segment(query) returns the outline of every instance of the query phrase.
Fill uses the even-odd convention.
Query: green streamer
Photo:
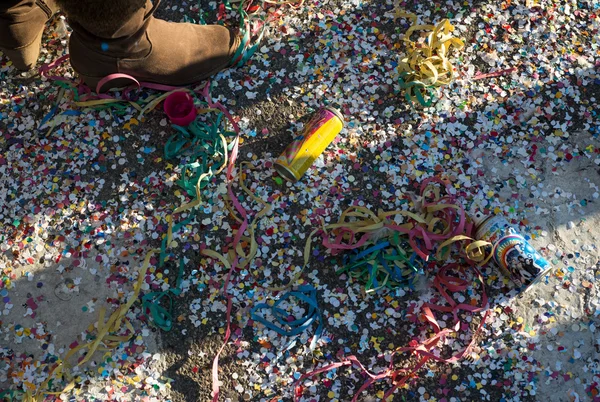
[[[422,268],[416,254],[405,239],[395,233],[387,240],[382,240],[367,245],[358,250],[353,251],[345,257],[345,266],[335,272],[339,274],[346,273],[351,277],[357,279],[366,285],[364,290],[368,293],[376,291],[382,288],[413,287],[418,273],[422,273]]]

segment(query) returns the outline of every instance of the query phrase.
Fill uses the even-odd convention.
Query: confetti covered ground
[[[280,335],[250,317],[252,309],[260,303],[272,303],[283,295],[264,288],[286,284],[302,267],[305,240],[315,227],[337,221],[343,210],[352,205],[385,210],[414,210],[419,184],[431,176],[444,178],[465,208],[475,202],[489,213],[504,214],[550,262],[553,270],[528,292],[520,296],[492,263],[482,269],[490,311],[472,350],[457,363],[428,363],[391,397],[395,401],[600,401],[600,250],[600,4],[596,1],[557,1],[529,0],[430,2],[408,1],[308,0],[299,8],[286,6],[272,19],[254,57],[244,66],[222,72],[213,79],[211,94],[238,120],[243,140],[237,165],[252,193],[274,207],[257,225],[258,254],[249,266],[234,273],[231,285],[231,336],[219,358],[220,401],[350,401],[368,378],[355,366],[342,367],[298,381],[303,375],[354,354],[371,373],[385,372],[392,351],[426,335],[422,306],[438,298],[431,284],[435,266],[420,274],[414,286],[366,293],[363,282],[335,272],[343,266],[343,255],[334,255],[314,241],[309,262],[298,283],[315,287],[323,330],[312,348],[316,322],[294,337]],[[128,323],[117,336],[129,335],[115,348],[99,349],[85,364],[75,365],[85,355],[68,351],[95,340],[94,326],[104,308],[108,314],[129,299],[145,254],[166,236],[172,211],[190,198],[176,183],[181,172],[178,160],[165,159],[164,144],[175,132],[159,107],[140,118],[134,107],[96,109],[76,107],[69,90],[46,78],[19,75],[3,57],[0,66],[0,388],[6,400],[23,400],[28,392],[51,400],[120,401],[211,401],[213,360],[225,337],[227,301],[222,291],[226,268],[200,252],[207,248],[226,253],[238,226],[225,207],[225,174],[214,176],[203,191],[203,201],[192,219],[174,238],[176,243],[162,268],[153,257],[140,292],[165,291],[176,286],[179,257],[185,262],[180,295],[173,295],[172,328],[167,332],[152,325],[139,300],[126,312]],[[457,80],[438,89],[430,107],[409,104],[399,85],[398,65],[409,20],[397,18],[400,9],[416,14],[422,23],[435,23],[447,17],[466,46],[450,55]],[[298,184],[289,184],[274,175],[273,162],[316,109],[325,104],[337,104],[345,116],[347,126]],[[176,21],[203,16],[209,23],[217,19],[218,2],[162,1],[158,16]],[[445,339],[438,352],[446,357],[463,350],[484,315],[464,313],[459,335]],[[46,31],[41,63],[50,63],[67,52],[65,29],[57,19]],[[357,396],[360,401],[381,401],[392,382],[382,379]],[[308,305],[290,297],[281,306],[296,318],[308,314]],[[235,182],[233,186],[243,207],[255,214],[259,207]],[[471,286],[458,302],[482,303],[481,286]],[[70,360],[67,375],[48,379],[53,366]],[[59,67],[54,74],[75,78],[70,67]],[[452,315],[437,314],[441,325],[452,325]],[[241,168],[240,161],[250,162],[256,169]],[[40,387],[57,394],[38,394]]]

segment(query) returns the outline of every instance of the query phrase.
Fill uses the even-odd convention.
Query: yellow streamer
[[[446,18],[436,25],[429,25],[417,24],[417,15],[397,10],[394,19],[407,18],[412,24],[405,34],[403,40],[406,46],[406,56],[401,59],[398,66],[398,71],[403,77],[404,86],[409,99],[417,99],[424,105],[428,105],[424,99],[421,89],[431,87],[437,87],[451,83],[454,79],[454,69],[447,56],[453,47],[460,51],[464,46],[464,42],[458,38],[452,36],[455,27]],[[428,32],[425,42],[414,41],[410,38],[413,34],[420,31]]]
[[[450,23],[448,19],[444,19],[435,26],[431,25],[421,25],[417,24],[417,17],[415,14],[403,12],[396,12],[396,18],[408,18],[413,24],[408,30],[403,39],[407,47],[407,56],[402,59],[399,65],[399,71],[409,73],[407,81],[417,81],[422,83],[427,86],[438,86],[449,84],[454,79],[453,66],[446,57],[453,46],[458,50],[464,47],[464,41],[450,35],[454,30],[454,26]],[[418,31],[431,31],[428,35],[425,43],[415,42],[411,40],[411,35]]]
[[[75,382],[71,381],[62,391],[58,392],[45,391],[53,378],[62,376],[72,379],[68,371],[70,365],[67,361],[79,352],[87,349],[85,358],[78,363],[76,367],[88,362],[97,351],[106,351],[115,350],[121,343],[129,341],[135,332],[130,322],[125,316],[133,304],[137,300],[153,255],[160,253],[161,249],[151,249],[147,253],[133,288],[133,293],[127,302],[116,309],[105,322],[106,309],[102,308],[99,312],[99,318],[95,325],[91,326],[90,332],[96,330],[96,337],[94,341],[79,345],[68,352],[63,359],[58,361],[50,371],[46,380],[37,388],[37,392],[33,393],[29,390],[25,393],[24,402],[41,402],[48,395],[59,395],[71,391],[75,386]],[[167,248],[171,246],[173,235],[174,215],[193,209],[201,203],[201,193],[200,184],[204,178],[208,177],[211,173],[203,173],[195,185],[196,197],[191,201],[176,208],[167,219],[169,223],[167,234]],[[172,93],[180,91],[191,91],[185,88],[180,88],[154,98],[142,109],[139,105],[129,101],[140,113],[140,117],[148,111],[153,109],[163,100]],[[85,107],[103,105],[116,101],[111,99],[102,99],[84,102],[76,102],[76,106]],[[204,250],[203,254],[209,257],[218,259],[228,268],[232,267],[225,257],[211,250]],[[224,150],[224,162],[215,174],[220,173],[228,164],[227,140],[222,134],[220,136]],[[257,248],[254,241],[244,265],[245,267],[254,256]],[[110,335],[120,331],[123,325],[131,334],[127,336]],[[270,205],[260,200],[266,207],[254,219],[258,219],[270,210]],[[217,110],[210,108],[199,110],[200,113],[207,113]],[[254,240],[254,221],[250,231],[252,240]],[[244,185],[244,190],[250,192]],[[253,194],[253,199],[258,200]]]
[[[76,367],[81,365],[90,360],[96,351],[101,349],[101,344],[111,345],[110,350],[117,346],[122,342],[129,340],[133,334],[133,328],[127,319],[125,326],[131,331],[131,335],[127,336],[119,336],[107,335],[112,332],[117,332],[121,329],[121,324],[126,314],[137,299],[144,281],[151,257],[156,253],[160,253],[160,249],[152,249],[147,253],[143,264],[138,274],[138,277],[133,288],[133,294],[126,303],[122,305],[114,311],[105,324],[104,317],[106,313],[106,309],[102,308],[99,313],[99,318],[96,325],[97,329],[96,339],[92,342],[79,345],[69,351],[61,361],[59,361],[49,373],[45,382],[37,390],[42,390],[47,388],[50,380],[56,376],[65,376],[69,377],[66,370],[70,367],[68,360],[78,352],[87,349],[86,357],[79,362]],[[68,392],[74,388],[76,382],[72,381],[61,391],[57,392],[40,391],[35,394],[27,392],[23,401],[30,402],[39,402],[43,401],[45,395],[59,395]]]
[[[173,93],[178,92],[189,92],[193,94],[193,93],[194,92],[189,89],[185,88],[180,88],[173,90],[174,91],[167,92],[159,96],[146,105],[142,110],[141,108],[139,115],[138,114],[138,119],[142,117],[145,113],[152,110],[163,100]]]
[[[140,111],[142,110],[140,106],[134,102],[113,98],[115,99],[101,99],[86,101],[76,101],[72,103],[79,107],[87,107],[102,106],[117,103],[128,103],[137,110]]]

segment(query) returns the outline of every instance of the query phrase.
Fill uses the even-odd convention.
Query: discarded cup
[[[164,102],[164,110],[172,123],[179,126],[187,126],[195,120],[197,113],[194,103],[194,99],[189,93],[181,91],[173,93],[166,98]]]

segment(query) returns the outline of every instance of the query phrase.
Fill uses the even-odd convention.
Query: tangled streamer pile
[[[388,369],[375,375],[364,368],[355,356],[349,356],[336,363],[331,364],[304,375],[297,382],[296,396],[303,395],[301,383],[306,378],[344,366],[357,366],[369,378],[355,394],[352,401],[355,402],[363,391],[379,380],[390,380],[391,386],[384,395],[384,400],[405,384],[430,360],[453,363],[468,355],[489,314],[487,298],[482,275],[477,267],[487,263],[492,255],[488,251],[491,243],[470,238],[473,225],[466,220],[465,211],[449,191],[441,197],[439,184],[448,190],[448,184],[439,178],[428,179],[422,183],[420,206],[417,211],[379,211],[378,215],[363,207],[352,207],[344,212],[337,223],[323,227],[323,245],[334,255],[342,250],[358,250],[353,259],[364,259],[345,268],[352,276],[357,276],[366,281],[367,291],[376,291],[382,272],[385,275],[379,288],[393,282],[395,276],[402,278],[402,269],[412,267],[410,260],[397,254],[407,254],[404,248],[395,254],[380,252],[390,245],[409,244],[415,254],[427,262],[430,270],[435,267],[433,285],[441,297],[439,299],[443,304],[425,303],[421,309],[420,319],[429,325],[431,337],[413,339],[408,346],[393,350]],[[463,323],[461,313],[484,313],[477,328],[472,332],[471,341],[459,352],[449,357],[441,357],[440,346],[470,325]],[[416,363],[407,368],[397,368],[394,362],[395,356],[407,353],[416,358]],[[457,302],[459,293],[472,290],[480,293],[480,297],[471,299],[471,303]],[[434,312],[451,313],[453,325],[440,325]],[[379,239],[382,229],[390,232],[390,241]],[[406,223],[397,224],[389,218],[401,215]],[[469,278],[476,278],[478,290],[475,290]],[[359,275],[352,275],[358,267]]]
[[[403,18],[409,19],[412,25],[406,32],[403,39],[406,47],[406,54],[400,61],[398,67],[400,87],[405,91],[405,99],[410,102],[418,101],[422,105],[426,107],[431,106],[435,93],[435,88],[451,83],[454,79],[454,68],[448,58],[450,52],[452,48],[459,50],[464,47],[464,41],[452,36],[455,27],[445,18],[436,25],[429,25],[417,24],[417,15],[398,11],[394,19]],[[427,33],[425,42],[411,40],[411,38],[415,32]]]

